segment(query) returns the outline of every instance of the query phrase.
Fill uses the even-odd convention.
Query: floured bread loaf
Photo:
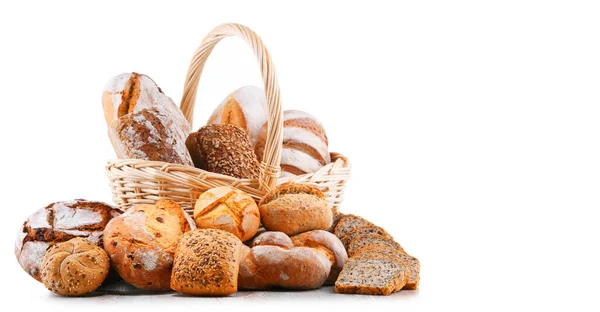
[[[254,86],[244,86],[231,93],[213,112],[206,125],[215,124],[230,124],[235,125],[245,130],[251,140],[252,146],[256,145],[257,139],[261,128],[267,121],[267,107],[265,93],[262,89]]]
[[[284,120],[283,141],[280,166],[282,171],[281,177],[286,177],[300,175],[314,172],[332,161],[328,149],[328,140],[324,129],[320,122],[313,116],[305,112],[294,110],[288,110],[283,113]],[[258,159],[262,161],[266,142],[267,132],[267,125],[263,124],[256,143],[255,151]]]
[[[174,202],[166,200],[159,200],[155,205],[145,204],[132,207],[120,216],[110,221],[104,232],[104,247],[109,256],[113,266],[127,283],[139,288],[151,290],[169,290],[170,284],[171,269],[177,244],[185,232],[189,231],[191,227],[183,209]]]
[[[177,164],[192,165],[191,159],[185,145],[185,140],[190,131],[190,126],[183,114],[171,98],[165,95],[152,79],[145,75],[134,73],[125,73],[112,78],[105,87],[102,99],[105,117],[109,130],[109,137],[118,157],[168,162]]]
[[[52,203],[31,215],[24,223],[16,238],[15,253],[20,265],[26,272],[37,280],[41,281],[40,270],[43,258],[49,247],[60,242],[64,242],[76,237],[82,237],[94,244],[102,247],[102,237],[104,228],[111,219],[120,215],[121,211],[112,206],[99,202],[79,200]]]

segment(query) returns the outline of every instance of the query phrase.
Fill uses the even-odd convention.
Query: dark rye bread
[[[373,225],[372,223],[358,216],[351,214],[345,214],[339,221],[334,230],[334,234],[339,238],[341,238],[355,229],[360,227],[369,225]]]
[[[400,252],[405,252],[401,245],[396,242],[391,238],[387,238],[378,234],[370,233],[372,234],[367,234],[359,237],[351,241],[348,246],[347,251],[349,256],[351,256],[359,249],[364,246],[369,245],[379,245],[385,248],[396,250]]]
[[[420,280],[420,263],[418,259],[404,252],[400,252],[394,249],[391,249],[381,245],[366,245],[357,249],[352,256],[353,258],[368,257],[374,257],[389,256],[401,262],[406,266],[409,273],[407,276],[408,279],[403,289],[413,290],[418,288]]]
[[[391,257],[379,256],[381,257],[352,257],[348,259],[335,283],[334,289],[336,293],[356,294],[379,295],[388,295],[403,288],[406,282],[406,277],[408,273],[404,264]]]
[[[226,175],[241,179],[254,179],[259,177],[260,171],[259,162],[254,151],[250,140],[246,132],[241,128],[237,126],[228,124],[219,124],[215,125],[208,125],[201,128],[196,132],[189,135],[185,143],[193,161],[194,165],[198,168],[212,172]]]
[[[344,245],[347,250],[350,242],[364,235],[369,234],[377,234],[382,236],[386,238],[393,239],[391,235],[387,233],[384,229],[378,226],[373,225],[369,225],[354,229],[353,231],[343,236],[340,240]]]

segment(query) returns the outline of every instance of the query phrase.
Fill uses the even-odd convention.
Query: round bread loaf
[[[237,126],[228,124],[220,124],[216,125],[208,125],[201,128],[196,132],[189,135],[186,141],[186,145],[189,151],[195,166],[201,169],[242,179],[251,179],[258,178],[260,171],[259,163],[253,150],[248,136],[244,130]]]
[[[238,291],[238,275],[240,263],[241,241],[231,233],[215,229],[197,229],[184,234],[178,245],[171,277],[171,289],[183,293],[193,295],[219,296],[232,294]]]
[[[82,237],[94,244],[102,247],[102,237],[104,228],[111,219],[121,214],[121,210],[104,203],[79,199],[71,201],[56,202],[38,210],[25,221],[18,234],[15,245],[15,254],[22,268],[36,280],[41,281],[40,269],[44,255],[49,247],[55,244],[67,241],[75,237]]]
[[[253,237],[258,230],[260,223],[260,214],[257,206],[252,197],[245,193],[227,186],[221,186],[202,193],[196,202],[194,210],[194,220],[199,228],[210,228],[223,230],[232,233],[241,240],[245,241]]]
[[[316,171],[325,165],[331,162],[330,155],[328,151],[328,140],[324,129],[320,122],[313,116],[305,112],[294,110],[288,110],[283,112],[283,138],[280,167],[281,167],[281,177],[287,177],[311,173]],[[262,160],[267,136],[267,126],[265,123],[260,131],[256,142],[255,149],[256,154],[259,160]]]
[[[58,294],[66,296],[80,296],[94,291],[100,286],[107,276],[110,269],[109,258],[104,250],[83,238],[78,237],[65,242],[58,243],[49,248],[43,259],[41,269],[41,276],[43,284],[50,290]]]
[[[329,228],[333,221],[332,212],[327,203],[324,195],[318,188],[304,184],[285,183],[279,186],[265,195],[259,203],[259,209],[263,226],[270,231],[280,231],[288,235],[293,235],[304,232],[314,230],[325,230]]]
[[[255,86],[244,86],[231,93],[213,112],[206,124],[230,124],[238,126],[247,132],[253,147],[255,146],[261,127],[267,122],[267,107],[265,93],[262,89]]]
[[[322,230],[315,230],[296,235],[290,238],[295,246],[300,247],[309,247],[317,249],[326,254],[332,264],[330,270],[327,280],[325,281],[325,285],[333,285],[347,260],[348,256],[342,242],[332,233]]]
[[[160,200],[154,205],[145,204],[132,207],[120,216],[109,222],[104,232],[104,247],[110,258],[112,265],[126,282],[138,288],[150,290],[170,290],[170,283],[171,269],[177,244],[184,233],[190,230],[190,226],[182,208],[174,202],[166,200]]]

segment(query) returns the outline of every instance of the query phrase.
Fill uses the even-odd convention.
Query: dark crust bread
[[[194,165],[198,168],[212,172],[226,175],[241,179],[254,179],[259,177],[260,171],[260,165],[252,146],[251,142],[246,132],[241,128],[237,126],[228,124],[217,124],[215,125],[208,125],[201,128],[196,132],[189,135],[186,141],[186,145],[192,158]]]
[[[369,234],[377,234],[382,236],[386,238],[393,239],[391,235],[387,233],[384,229],[378,226],[374,225],[365,226],[356,228],[351,232],[343,236],[340,240],[344,245],[347,250],[350,242],[364,235]]]
[[[374,224],[361,217],[351,214],[345,214],[339,221],[334,230],[334,234],[339,238],[341,238],[345,235],[351,232],[355,229],[360,227]]]
[[[198,295],[227,295],[237,292],[239,268],[242,244],[240,240],[231,233],[214,229],[198,229],[186,233],[179,242],[176,253],[171,278],[171,289],[187,294]]]
[[[285,183],[280,185],[276,188],[267,193],[259,202],[259,206],[270,202],[274,200],[283,195],[290,194],[300,194],[313,195],[321,199],[325,200],[326,198],[322,191],[316,187],[311,185],[306,184],[290,183]]]
[[[45,221],[50,226],[44,227],[37,227],[29,222],[29,219],[23,223],[17,243],[15,252],[18,259],[24,270],[37,280],[41,282],[40,269],[41,261],[44,254],[38,255],[39,259],[32,261],[31,256],[22,254],[24,246],[28,243],[45,243],[49,247],[60,242],[64,242],[76,237],[84,237],[102,248],[102,232],[109,221],[113,218],[121,214],[121,210],[105,203],[80,199],[70,201],[53,203],[40,210],[33,215],[45,215]],[[77,219],[68,216],[69,213],[75,214],[78,210],[82,210],[92,212],[99,216],[99,220],[95,219],[96,222],[87,222],[91,220],[80,219],[87,221],[80,224],[76,222],[69,222],[68,228],[61,224],[56,215],[59,205],[64,211],[60,212],[62,218],[71,218],[72,221]],[[29,258],[27,262],[21,261],[21,258]],[[57,227],[55,223],[62,226]]]

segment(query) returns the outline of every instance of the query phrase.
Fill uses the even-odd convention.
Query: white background
[[[597,310],[600,273],[598,216],[600,177],[600,8],[591,1],[416,1],[408,3],[302,1],[292,3],[287,1],[138,2],[18,2],[0,5],[1,179],[2,210],[1,245],[2,306],[17,305],[26,309],[128,309],[143,307],[161,309],[206,308],[210,303],[221,307],[248,305],[253,309],[269,304],[305,312],[307,304],[340,311],[357,308],[383,311],[444,310],[548,309]],[[279,76],[284,108],[305,110],[317,116],[325,124],[332,151],[342,152],[352,161],[353,169],[342,211],[359,214],[387,229],[422,265],[421,289],[384,297],[334,295],[330,287],[317,292],[269,293],[218,299],[188,298],[173,295],[105,297],[70,299],[53,295],[23,272],[12,254],[17,229],[30,213],[52,202],[77,198],[111,201],[104,166],[114,155],[107,136],[101,105],[101,91],[106,81],[117,73],[134,71],[150,75],[172,99],[179,103],[189,60],[205,34],[222,22],[239,22],[258,32],[270,50]],[[208,61],[199,89],[195,128],[201,126],[215,106],[234,88],[262,82],[252,52],[241,40],[229,39],[219,44]]]

